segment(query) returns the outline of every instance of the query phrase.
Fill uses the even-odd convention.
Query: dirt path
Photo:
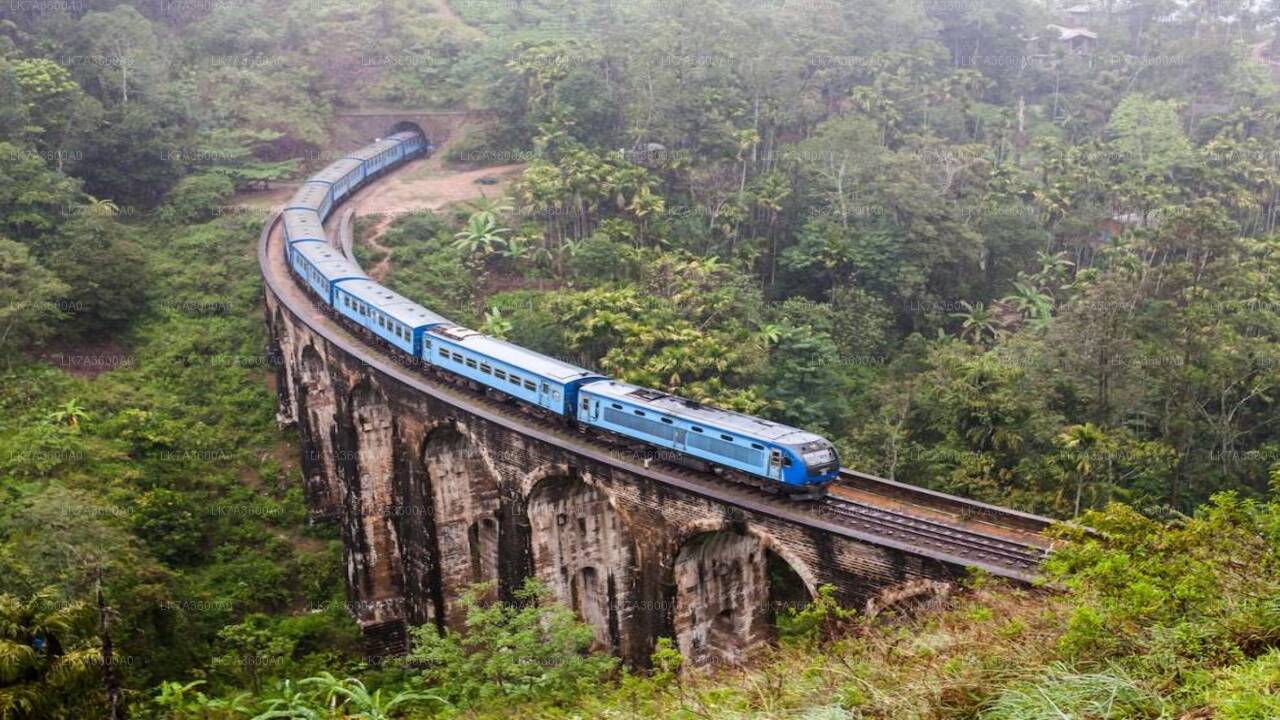
[[[375,266],[368,270],[369,275],[375,280],[381,283],[390,267],[391,249],[380,242],[380,238],[394,219],[394,215],[385,215],[380,217],[376,224],[366,231],[366,236],[362,241],[381,254],[381,258]]]
[[[438,211],[453,204],[483,197],[496,198],[504,195],[511,182],[523,172],[525,164],[511,164],[464,171],[449,170],[443,160],[448,142],[429,157],[411,162],[395,171],[390,176],[359,192],[345,206],[354,209],[356,217],[376,214],[380,216],[374,225],[366,230],[358,241],[384,255],[375,266],[367,270],[372,278],[381,282],[389,271],[391,249],[381,243],[380,239],[390,225],[401,215],[424,210]],[[494,184],[486,185],[477,183],[482,177],[497,180]],[[450,142],[459,140],[467,135],[463,127]]]

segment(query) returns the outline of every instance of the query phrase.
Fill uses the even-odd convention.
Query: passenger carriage
[[[403,157],[400,148],[401,140],[383,139],[348,155],[346,159],[353,159],[362,163],[364,176],[362,180],[380,173]]]
[[[576,401],[578,388],[584,382],[601,378],[599,374],[456,325],[443,325],[430,328],[423,335],[422,358],[429,364],[456,374],[482,385],[562,416],[570,416]]]
[[[389,138],[400,142],[400,149],[401,157],[412,157],[427,151],[429,146],[425,138],[421,133],[410,131],[392,134]]]
[[[368,280],[367,274],[326,243],[314,241],[303,241],[290,245],[290,266],[306,283],[309,288],[322,298],[330,307],[334,306],[334,289],[341,282],[351,280]]]
[[[329,184],[320,182],[313,182],[309,180],[297,190],[287,205],[285,210],[311,210],[317,213],[322,221],[327,218],[333,206],[333,201],[331,192],[332,188]]]
[[[341,283],[334,294],[336,311],[395,347],[415,357],[421,357],[422,340],[424,331],[434,326],[450,323],[446,318],[370,280],[359,280]]]
[[[283,211],[282,222],[284,236],[286,241],[283,248],[287,261],[290,257],[289,248],[293,243],[306,241],[327,242],[323,227],[318,215],[312,210],[295,209]]]
[[[347,196],[363,182],[364,178],[361,161],[351,158],[345,158],[334,162],[312,177],[308,181],[328,184],[331,189],[329,194],[333,205],[341,203]]]

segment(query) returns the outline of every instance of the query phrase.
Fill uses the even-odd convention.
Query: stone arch
[[[443,613],[446,623],[459,628],[463,620],[460,607],[454,601],[468,585],[485,582],[501,583],[503,558],[501,544],[504,533],[498,484],[479,448],[456,424],[448,423],[433,428],[424,439],[420,455],[433,494],[441,582],[445,599]]]
[[[752,651],[774,639],[776,615],[780,609],[807,602],[813,587],[786,557],[776,550],[777,543],[743,528],[721,528],[692,534],[678,547],[673,568],[674,596],[673,627],[680,652],[695,666],[715,664],[741,665]]]
[[[610,496],[571,473],[542,476],[530,490],[527,505],[534,568],[537,575],[552,591],[559,601],[571,607],[595,632],[597,647],[624,657],[635,655],[642,640],[631,636],[636,581],[634,540],[627,520],[616,508]]]

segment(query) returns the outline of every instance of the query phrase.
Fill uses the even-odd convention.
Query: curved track
[[[1002,577],[1029,582],[1037,579],[1039,564],[1051,547],[1051,541],[1039,533],[1051,524],[1050,520],[845,470],[829,496],[813,504],[793,501],[668,462],[641,458],[629,448],[574,431],[479,393],[445,383],[406,364],[405,359],[367,341],[316,304],[296,280],[283,259],[279,213],[270,219],[260,235],[258,257],[268,290],[315,333],[373,368],[418,391],[440,399],[478,417],[543,442],[565,448],[581,456],[720,502],[830,533],[959,566],[975,567]],[[360,191],[329,215],[332,225],[328,236],[343,245],[351,241],[339,230],[368,189],[399,173],[396,169]]]

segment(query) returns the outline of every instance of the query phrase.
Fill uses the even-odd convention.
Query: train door
[[[781,450],[775,448],[770,450],[769,455],[768,467],[765,474],[770,478],[777,480],[782,480],[783,455]]]
[[[553,389],[549,383],[544,381],[540,383],[539,404],[544,407],[553,410],[557,409],[557,405],[553,399],[553,394],[558,397],[559,393],[558,390]]]

